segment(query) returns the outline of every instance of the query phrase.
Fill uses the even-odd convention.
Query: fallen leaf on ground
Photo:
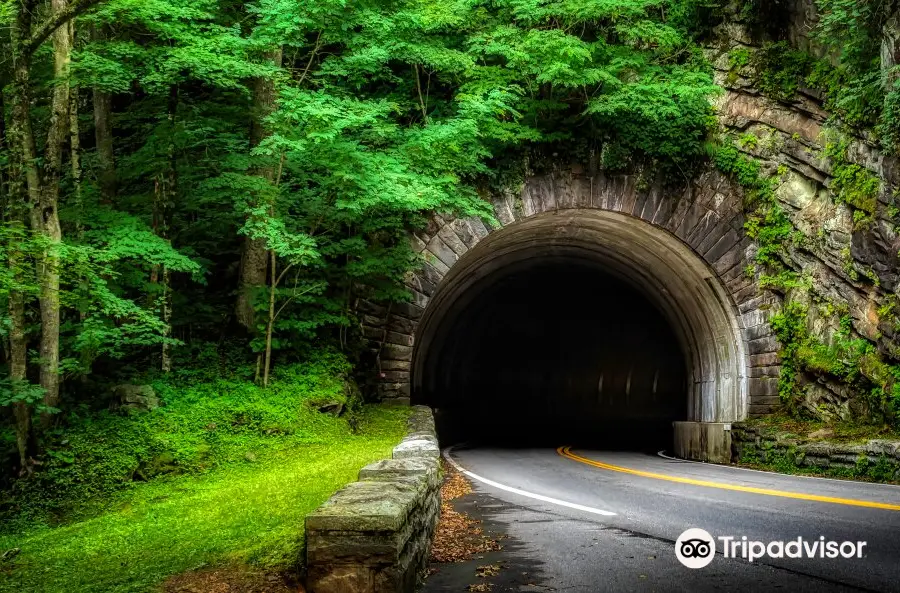
[[[441,501],[441,514],[432,546],[431,558],[432,562],[461,562],[470,560],[477,555],[502,549],[496,540],[485,535],[481,527],[481,522],[455,510],[449,502],[472,492],[471,485],[455,468],[444,465],[445,479],[440,491]]]
[[[478,566],[476,570],[476,575],[482,578],[499,575],[502,566],[496,564],[492,564],[490,565]]]

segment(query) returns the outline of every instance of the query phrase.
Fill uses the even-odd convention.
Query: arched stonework
[[[494,200],[495,215],[501,226],[492,230],[478,219],[450,219],[434,216],[426,230],[411,237],[415,250],[423,255],[423,266],[406,278],[413,295],[412,302],[387,306],[364,302],[359,305],[365,335],[378,355],[380,367],[380,393],[383,398],[409,398],[412,380],[421,386],[420,348],[415,339],[429,340],[429,318],[435,317],[448,302],[458,299],[473,276],[488,274],[503,253],[513,253],[526,244],[558,250],[595,248],[596,255],[623,276],[647,276],[634,282],[664,310],[687,342],[686,349],[693,354],[689,420],[725,423],[770,412],[778,400],[778,345],[766,320],[771,299],[763,294],[744,270],[752,260],[754,245],[745,235],[741,197],[724,177],[711,173],[701,176],[679,196],[665,194],[658,186],[638,190],[636,176],[590,176],[573,172],[528,178],[520,195],[507,195]],[[696,306],[684,299],[692,286],[701,302]],[[516,258],[506,255],[506,264]]]

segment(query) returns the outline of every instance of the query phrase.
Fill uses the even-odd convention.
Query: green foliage
[[[880,50],[882,28],[889,15],[890,8],[881,3],[868,1],[856,2],[849,0],[816,0],[819,20],[815,33],[818,40],[830,47],[839,48],[842,62],[849,67],[859,71],[872,64],[877,59]]]
[[[891,154],[897,154],[900,149],[900,79],[893,82],[888,91],[884,96],[882,116],[876,127],[876,131],[881,141],[882,146]]]
[[[755,85],[768,97],[787,102],[794,100],[801,86],[819,90],[824,98],[824,106],[834,120],[849,127],[875,129],[885,149],[892,153],[897,152],[899,139],[897,111],[900,100],[893,74],[881,70],[881,31],[892,10],[889,4],[866,1],[857,3],[850,0],[817,0],[818,21],[812,32],[813,39],[822,47],[817,56],[794,48],[786,41],[770,42],[753,52],[743,48],[736,48],[729,53],[729,82],[734,82],[741,71],[751,77]],[[766,17],[761,9],[765,2],[743,2],[744,18],[759,27],[780,27],[778,21],[787,17]],[[768,36],[784,39],[783,32]]]
[[[838,120],[843,124],[858,128],[884,125],[888,123],[881,111],[885,97],[880,82],[880,73],[876,70],[859,72],[847,65],[835,65],[823,60],[815,62],[805,82],[811,88],[820,89],[825,95],[824,106],[832,115],[832,120]]]
[[[810,333],[807,326],[807,308],[796,301],[788,301],[779,313],[772,317],[770,324],[781,345],[782,370],[779,381],[779,395],[788,409],[793,409],[797,399],[801,397],[799,375],[801,371],[822,375],[829,375],[865,394],[875,413],[890,421],[895,421],[894,413],[900,403],[900,366],[885,363],[873,343],[863,338],[853,337],[851,319],[846,315],[841,318],[839,330],[830,344],[823,343]]]
[[[38,340],[36,262],[49,247],[61,256],[61,351],[65,410],[97,406],[83,380],[124,380],[135,370],[171,358],[234,335],[234,296],[247,240],[265,248],[264,281],[248,290],[257,325],[244,336],[248,359],[265,348],[271,296],[275,302],[271,345],[279,360],[294,360],[315,342],[338,343],[355,357],[362,354],[352,305],[360,298],[397,302],[411,298],[402,278],[419,262],[407,243],[408,230],[421,227],[431,213],[492,219],[492,207],[477,191],[519,177],[527,156],[554,154],[554,163],[569,156],[585,161],[596,155],[608,169],[643,169],[682,180],[705,162],[705,142],[715,122],[709,99],[718,91],[697,40],[708,35],[721,16],[719,4],[705,0],[598,2],[591,0],[505,0],[487,3],[402,0],[386,3],[347,3],[330,0],[266,0],[240,4],[210,0],[110,0],[78,18],[68,80],[78,98],[83,177],[79,186],[69,170],[71,151],[65,148],[59,208],[63,241],[50,247],[6,220],[13,210],[4,206],[0,256],[16,248],[21,266],[3,272],[2,283],[26,299],[29,346]],[[114,196],[104,194],[94,109],[100,93],[113,94]],[[39,51],[32,74],[35,101],[31,113],[38,138],[47,139],[52,55]],[[0,306],[0,332],[9,326],[5,306]],[[272,88],[271,105],[261,105],[263,88]],[[0,22],[15,7],[0,5]],[[2,152],[0,162],[9,170],[10,155]],[[0,289],[2,305],[11,292]]]
[[[714,149],[713,161],[719,170],[735,179],[745,192],[745,207],[748,211],[745,227],[748,236],[756,241],[758,246],[754,262],[768,271],[760,279],[761,286],[785,290],[799,283],[798,275],[784,265],[784,255],[787,248],[798,241],[798,232],[777,202],[774,193],[774,180],[763,176],[759,161],[742,153],[730,138]]]
[[[1,506],[4,525],[7,530],[38,522],[53,522],[92,514],[96,503],[161,474],[201,473],[216,467],[243,462],[247,455],[291,446],[327,444],[348,431],[347,421],[317,412],[317,407],[326,403],[347,404],[349,364],[342,355],[320,351],[314,362],[284,368],[266,391],[239,376],[188,382],[187,374],[153,382],[164,406],[150,412],[129,415],[108,411],[73,410],[65,415],[62,425],[46,443],[47,456],[43,467],[30,480],[18,481]]]
[[[758,73],[756,83],[761,91],[773,99],[784,101],[789,101],[793,99],[802,83],[803,84],[813,67],[813,58],[805,52],[792,49],[786,41],[764,44],[756,53],[754,57],[754,65]]]
[[[27,524],[19,533],[0,535],[0,549],[21,548],[21,553],[5,563],[0,575],[0,591],[14,593],[28,591],[84,593],[139,592],[158,589],[167,577],[203,566],[236,566],[251,571],[297,571],[304,545],[302,524],[305,517],[343,485],[355,480],[361,466],[386,456],[403,435],[407,413],[403,408],[366,408],[360,414],[360,433],[352,435],[345,421],[319,414],[315,422],[307,411],[293,425],[305,424],[303,439],[273,435],[266,440],[247,441],[245,455],[205,473],[174,476],[139,484],[106,500],[94,499],[92,518],[50,529]],[[265,404],[269,409],[280,405],[273,400]],[[288,393],[287,386],[280,387],[282,397]],[[5,532],[14,526],[4,524]]]
[[[770,325],[782,347],[780,353],[782,367],[779,377],[779,395],[782,401],[789,409],[793,408],[799,386],[799,373],[802,369],[802,363],[799,356],[799,351],[804,342],[808,339],[807,320],[807,308],[796,302],[790,301],[785,304],[780,312],[770,318]]]
[[[828,141],[825,148],[825,155],[832,160],[832,182],[831,189],[835,196],[835,200],[840,203],[846,203],[854,209],[854,221],[858,227],[863,226],[873,219],[876,212],[878,195],[882,186],[878,177],[859,165],[847,161],[847,153],[850,141],[846,138]]]
[[[751,467],[784,474],[816,476],[877,482],[894,482],[897,467],[890,457],[880,455],[874,462],[865,456],[860,456],[852,467],[807,465],[803,463],[804,453],[795,445],[769,445],[770,441],[763,441],[764,445],[760,447],[747,443],[741,447],[741,454],[738,462]]]
[[[39,412],[54,412],[59,411],[43,404],[42,400],[45,390],[38,385],[25,381],[17,382],[7,377],[0,379],[0,407],[7,406],[11,406],[16,403],[24,403],[35,408]]]
[[[751,63],[752,53],[747,47],[738,47],[731,50],[728,55],[729,70],[738,70],[747,66]]]
[[[877,311],[880,319],[887,322],[895,331],[900,331],[900,298],[895,294],[889,294],[884,299]]]
[[[748,132],[740,136],[737,141],[740,146],[745,149],[754,150],[757,148],[759,141],[758,137],[752,133]]]

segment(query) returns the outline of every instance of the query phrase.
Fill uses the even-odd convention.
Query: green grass
[[[231,462],[201,474],[162,478],[138,485],[109,499],[106,510],[89,519],[57,527],[38,527],[15,534],[0,536],[0,551],[17,547],[22,551],[13,560],[0,564],[0,592],[132,592],[157,590],[167,576],[203,566],[244,566],[265,570],[295,569],[301,557],[304,517],[343,485],[354,480],[360,466],[386,456],[403,435],[407,410],[372,407],[364,410],[361,434],[353,435],[348,431],[328,444],[304,444],[290,441],[287,446],[257,450],[256,461]]]
[[[354,417],[356,404],[347,400],[349,363],[339,354],[324,351],[304,363],[280,367],[275,381],[265,390],[240,373],[221,376],[195,375],[182,373],[152,382],[165,405],[148,413],[126,415],[103,409],[92,410],[75,407],[60,421],[60,428],[49,434],[44,443],[44,454],[37,472],[29,479],[16,481],[8,491],[0,491],[0,535],[18,532],[39,525],[55,526],[95,516],[98,502],[105,502],[145,482],[173,475],[201,474],[217,468],[245,462],[283,448],[339,442],[350,433],[347,419],[317,412],[322,402],[351,404],[347,417]]]

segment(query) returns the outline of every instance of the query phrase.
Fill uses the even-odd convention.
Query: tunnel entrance
[[[715,272],[700,255],[673,233],[639,218],[603,210],[573,209],[537,214],[494,231],[448,265],[435,286],[415,330],[409,375],[411,402],[434,407],[443,443],[492,440],[513,444],[586,444],[620,448],[668,448],[686,457],[705,459],[711,442],[722,449],[730,423],[747,417],[747,349],[740,314]]]
[[[424,367],[438,378],[429,392],[420,395],[438,410],[443,440],[523,445],[553,445],[571,443],[609,448],[670,448],[673,421],[687,418],[686,360],[675,335],[662,313],[636,289],[586,261],[546,258],[499,270],[473,289],[477,296],[444,314],[440,343],[430,350]]]

